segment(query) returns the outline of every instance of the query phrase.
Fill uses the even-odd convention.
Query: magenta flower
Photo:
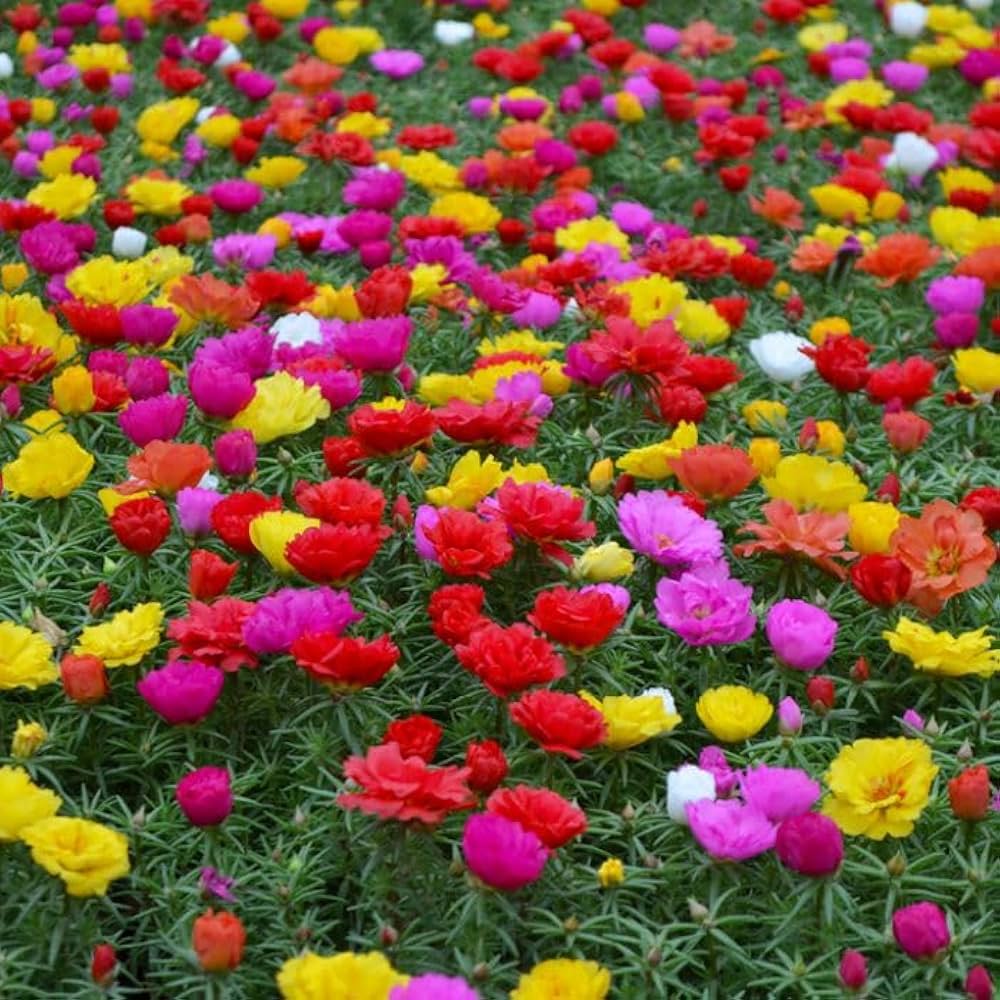
[[[346,369],[324,369],[314,370],[304,366],[293,366],[293,373],[308,386],[315,385],[319,387],[321,394],[333,410],[341,409],[358,399],[362,391],[362,382],[357,373]]]
[[[208,189],[208,193],[217,207],[226,212],[233,214],[242,214],[250,211],[263,201],[263,191],[256,183],[242,179],[229,179],[214,184]]]
[[[259,270],[267,267],[273,260],[277,247],[277,239],[271,234],[261,234],[233,233],[213,241],[212,248],[213,259],[219,267],[232,267],[248,270]]]
[[[386,239],[391,231],[393,222],[392,217],[385,213],[366,210],[359,210],[350,213],[341,219],[337,228],[338,235],[350,246],[354,248],[360,247],[364,244],[380,241]]]
[[[255,70],[245,70],[235,74],[232,79],[233,84],[251,101],[260,101],[266,99],[276,88],[276,81],[268,74]]]
[[[176,437],[182,429],[186,417],[188,401],[186,396],[164,394],[131,403],[118,414],[118,425],[131,442],[140,448],[157,439],[168,441]]]
[[[410,979],[406,986],[394,986],[388,995],[388,1000],[479,1000],[479,993],[463,979],[434,973],[428,973]]]
[[[254,397],[256,390],[251,377],[245,372],[209,362],[197,361],[189,367],[187,375],[191,397],[197,407],[208,416],[229,420],[246,407]]]
[[[929,77],[929,69],[925,65],[906,61],[894,60],[884,64],[881,68],[883,79],[890,88],[901,93],[912,93],[920,89]]]
[[[925,295],[925,301],[932,310],[940,315],[951,313],[977,313],[981,310],[985,300],[985,286],[983,280],[972,276],[949,275],[934,279],[929,285]]]
[[[348,594],[327,587],[312,589],[282,588],[261,599],[243,626],[243,640],[252,651],[259,654],[287,653],[295,640],[304,634],[314,632],[332,632],[340,634],[349,626],[361,620],[364,616],[355,609]]]
[[[671,26],[656,21],[647,25],[644,29],[643,38],[646,45],[650,50],[658,54],[662,54],[670,51],[680,43],[680,32]]]
[[[462,843],[463,854],[470,871],[489,886],[506,891],[514,891],[537,880],[541,875],[548,859],[548,851],[538,836],[514,821],[493,813],[483,813],[468,817],[465,825]]]
[[[685,505],[680,499],[661,490],[639,492],[625,496],[618,505],[619,527],[633,549],[662,565],[678,569],[718,560],[722,554],[722,534],[716,523],[700,516]]]
[[[195,487],[186,487],[177,492],[176,499],[178,519],[185,534],[196,537],[212,534],[211,516],[212,510],[222,499],[222,494],[214,490]]]
[[[511,315],[511,321],[518,326],[528,326],[538,329],[546,329],[559,321],[562,315],[562,307],[560,301],[554,296],[535,291],[530,291],[524,304]]]
[[[53,275],[63,273],[75,267],[80,261],[79,250],[68,231],[70,227],[64,223],[54,221],[39,224],[23,232],[19,242],[20,250],[29,266],[33,269],[47,275]]]
[[[794,599],[785,599],[773,605],[768,613],[766,623],[766,634],[776,656],[783,665],[802,671],[813,671],[822,666],[833,651],[839,624],[824,610],[806,601]]]
[[[235,884],[235,879],[219,872],[211,866],[206,866],[201,869],[199,884],[202,895],[209,898],[213,897],[227,903],[236,903],[237,899],[232,890]]]
[[[756,626],[756,619],[751,609],[752,588],[728,577],[725,565],[700,568],[683,573],[678,580],[663,579],[657,584],[655,603],[658,618],[663,625],[675,632],[689,645],[718,645],[742,642],[754,633]]]
[[[835,822],[828,817],[817,813],[808,812],[785,819],[778,828],[775,843],[775,849],[781,863],[791,870],[810,877],[823,877],[835,873],[839,868],[844,856],[844,846],[842,834]]]
[[[728,796],[740,781],[740,773],[730,766],[722,748],[714,745],[710,745],[702,749],[699,755],[698,764],[699,768],[712,774],[715,781],[716,798],[724,798]]]
[[[334,333],[335,350],[340,357],[359,370],[366,372],[391,372],[399,366],[405,356],[413,329],[413,321],[407,316],[393,316],[346,323]]]
[[[741,796],[747,805],[757,809],[773,823],[779,823],[786,819],[807,812],[819,798],[821,791],[820,785],[805,772],[796,768],[769,767],[765,764],[745,769],[740,778]]]
[[[936,903],[925,901],[899,908],[894,913],[892,919],[893,934],[898,945],[909,957],[918,960],[933,960],[949,947],[951,940],[946,914]]]
[[[129,393],[133,400],[145,399],[164,394],[169,390],[170,377],[168,369],[159,358],[143,356],[135,357],[130,361],[123,355],[127,363],[127,369],[121,373]]]
[[[965,313],[953,312],[937,316],[933,323],[937,344],[946,350],[967,347],[973,344],[978,334],[979,318],[976,313]]]
[[[569,345],[566,351],[566,363],[563,368],[563,372],[567,377],[593,388],[599,388],[613,376],[614,370],[591,360],[581,344],[577,342]]]
[[[389,212],[395,207],[405,194],[406,183],[405,176],[399,171],[374,168],[357,168],[351,180],[344,185],[342,196],[344,203],[356,208],[381,212]]]
[[[712,858],[721,861],[743,861],[761,854],[774,846],[776,833],[775,828],[761,812],[736,800],[717,800],[702,799],[688,804],[686,810],[688,821],[695,839]]]
[[[257,464],[257,447],[252,434],[249,430],[237,429],[221,434],[214,443],[213,450],[216,467],[221,474],[229,478],[244,478],[250,476]]]
[[[551,413],[554,404],[551,398],[542,391],[542,379],[536,371],[519,371],[508,377],[499,379],[496,384],[494,392],[494,399],[515,402],[523,402],[529,404],[528,415],[544,419]]]
[[[801,732],[803,725],[803,715],[800,707],[793,697],[787,696],[780,700],[777,710],[779,731],[782,735],[791,736],[797,735]]]
[[[374,69],[393,80],[402,80],[417,73],[424,68],[424,58],[417,51],[397,49],[382,49],[372,54],[369,58],[369,62]]]
[[[198,769],[188,774],[178,782],[175,791],[175,797],[184,815],[193,825],[201,827],[216,826],[222,823],[231,813],[233,806],[233,797],[228,769],[223,768],[207,766]]]
[[[272,337],[258,327],[249,326],[218,338],[212,338],[202,343],[195,352],[195,363],[209,362],[243,372],[253,379],[259,378],[268,373],[271,365],[274,346]]]
[[[211,712],[217,701],[224,683],[224,673],[215,667],[199,662],[178,660],[150,672],[136,684],[138,692],[151,708],[170,725],[190,725],[200,722]]]
[[[922,732],[925,726],[925,722],[922,716],[912,708],[908,708],[902,715],[901,719],[902,725],[916,732]]]
[[[119,313],[123,338],[131,344],[142,347],[160,347],[170,339],[179,321],[178,315],[172,309],[162,308],[143,303],[123,307]]]

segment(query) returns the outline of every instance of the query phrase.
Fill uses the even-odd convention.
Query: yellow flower
[[[933,4],[927,8],[927,18],[926,27],[930,32],[942,34],[952,34],[961,29],[976,24],[974,16],[971,12],[953,5]]]
[[[977,347],[957,350],[951,354],[956,376],[962,386],[976,393],[990,395],[1000,389],[1000,353],[990,351],[984,348]]]
[[[607,889],[616,887],[622,884],[625,880],[625,871],[624,866],[620,859],[611,857],[606,859],[600,866],[597,873],[598,882],[601,887]]]
[[[839,316],[829,316],[816,320],[810,327],[808,333],[809,338],[813,344],[820,345],[831,335],[849,334],[852,328],[848,320]]]
[[[66,287],[71,294],[90,305],[112,305],[118,308],[139,303],[151,292],[154,287],[147,264],[141,259],[133,261],[119,261],[107,255],[103,255],[91,259],[70,271],[66,278]]]
[[[592,243],[613,246],[618,250],[622,260],[627,259],[629,254],[629,237],[612,221],[599,215],[592,218],[576,220],[556,230],[555,237],[556,246],[565,251],[580,252]]]
[[[24,426],[34,434],[38,436],[44,436],[64,431],[66,426],[62,415],[52,409],[37,410],[23,420]]]
[[[58,680],[59,672],[53,660],[53,650],[51,644],[40,634],[24,626],[9,622],[0,622],[0,690],[7,690],[19,687],[34,689]]]
[[[210,146],[222,149],[228,149],[240,134],[241,128],[241,123],[240,119],[230,114],[213,114],[199,124],[195,131],[198,137]]]
[[[59,362],[66,361],[76,353],[77,347],[75,338],[62,332],[53,315],[48,312],[40,300],[29,294],[15,295],[0,295],[0,345],[15,344],[28,345],[51,350]]]
[[[824,184],[810,188],[809,193],[818,210],[825,216],[840,221],[866,222],[869,216],[869,203],[866,197],[855,190],[835,184]]]
[[[891,103],[894,97],[893,91],[877,80],[869,78],[862,80],[852,80],[842,84],[829,93],[823,103],[826,120],[833,124],[843,124],[847,122],[843,114],[843,108],[852,103],[858,103],[873,108],[883,107]]]
[[[26,199],[30,204],[46,209],[62,220],[76,218],[87,211],[97,192],[97,185],[92,178],[78,174],[63,174],[50,181],[39,183],[28,192]]]
[[[752,430],[757,431],[773,429],[779,430],[785,427],[789,408],[779,401],[758,399],[744,405],[741,411],[743,417]]]
[[[410,272],[412,286],[409,300],[410,304],[425,302],[439,294],[447,284],[447,269],[442,264],[428,264],[422,263],[416,265]]]
[[[285,557],[287,544],[307,529],[321,526],[321,521],[293,511],[269,511],[254,518],[250,523],[249,533],[251,542],[274,569],[283,574],[291,575],[295,570]]]
[[[976,224],[972,231],[970,239],[970,252],[985,248],[1000,245],[1000,218],[993,216],[978,219]]]
[[[626,123],[635,123],[641,121],[645,118],[645,112],[641,103],[635,95],[627,91],[620,91],[614,95],[614,102],[615,114],[618,119]]]
[[[994,182],[985,172],[966,167],[949,167],[935,174],[946,200],[954,192],[960,190],[973,191],[988,194],[993,194]]]
[[[97,495],[106,516],[110,518],[117,508],[129,502],[150,497],[153,493],[143,490],[132,493],[123,493],[112,487],[97,490]]]
[[[286,372],[280,372],[256,382],[256,394],[249,404],[232,421],[232,427],[251,430],[257,444],[264,444],[281,437],[296,434],[311,428],[317,420],[327,418],[330,414],[330,408],[318,386],[307,386],[300,380]]]
[[[390,119],[378,117],[370,112],[353,112],[347,114],[337,122],[335,131],[342,133],[348,132],[355,133],[369,139],[387,135],[391,130],[392,124]]]
[[[516,352],[530,354],[542,359],[547,358],[553,353],[564,346],[561,341],[549,340],[540,340],[532,330],[525,329],[506,333],[491,339],[483,339],[477,346],[477,354],[485,357],[510,352]]]
[[[766,696],[741,685],[723,685],[706,690],[700,697],[696,705],[696,713],[703,724],[714,737],[724,742],[739,742],[754,736],[767,724],[773,713],[773,706]]]
[[[87,479],[94,464],[94,456],[81,447],[71,435],[61,432],[54,432],[32,439],[21,447],[17,458],[3,466],[2,472],[4,488],[14,495],[26,496],[30,499],[61,498],[69,495]]]
[[[848,536],[850,547],[863,555],[888,553],[890,546],[890,538],[900,523],[901,512],[891,504],[873,501],[865,501],[851,504],[847,509],[850,521]]]
[[[797,39],[800,45],[809,52],[820,52],[831,44],[837,44],[846,41],[848,34],[847,26],[840,22],[827,22],[806,26],[798,32]]]
[[[967,208],[948,206],[937,206],[931,212],[928,219],[932,237],[938,244],[960,255],[971,253],[979,221],[978,216]]]
[[[510,27],[496,22],[492,16],[486,12],[482,12],[473,17],[473,25],[478,35],[484,38],[491,39],[501,39],[506,37],[510,32]]]
[[[661,274],[652,274],[620,283],[613,288],[614,293],[628,296],[630,307],[630,318],[638,325],[644,328],[666,317],[675,311],[687,296],[687,289],[682,283],[673,281]]]
[[[83,154],[83,148],[65,145],[54,147],[45,153],[40,160],[38,166],[40,172],[44,177],[51,179],[71,172],[73,163]]]
[[[269,189],[283,189],[299,178],[306,169],[306,163],[297,157],[289,156],[264,157],[254,166],[243,173],[245,178]]]
[[[11,743],[11,756],[18,759],[26,759],[32,756],[43,746],[47,739],[48,731],[38,722],[25,722],[19,719]]]
[[[587,10],[605,17],[611,17],[618,12],[620,5],[620,0],[583,0],[582,6]]]
[[[838,457],[844,453],[846,442],[844,433],[836,422],[828,420],[818,420],[815,425],[816,440],[814,446],[817,452]]]
[[[61,878],[68,894],[75,897],[102,896],[106,893],[110,882],[129,873],[128,840],[122,833],[92,821],[76,818],[54,816],[31,825],[23,831],[21,839],[31,849],[32,859],[50,874]]]
[[[865,247],[871,246],[875,241],[873,234],[867,230],[853,230],[844,226],[836,226],[825,223],[820,223],[815,226],[812,234],[813,238],[828,245],[835,250],[840,248],[846,240],[853,236]]]
[[[124,188],[124,193],[138,214],[149,214],[161,217],[170,217],[182,214],[182,202],[192,194],[192,190],[180,181],[169,179],[144,176],[136,178]]]
[[[66,368],[52,380],[52,396],[55,407],[61,414],[72,415],[79,415],[90,411],[94,406],[96,399],[91,375],[87,368],[81,365],[74,365]]]
[[[930,788],[938,769],[932,762],[930,749],[922,740],[901,738],[860,739],[842,748],[824,777],[830,792],[821,810],[836,822],[839,828],[849,836],[863,835],[875,840],[881,840],[888,836],[899,838],[908,836],[929,799]]]
[[[5,292],[9,292],[16,291],[28,278],[30,274],[29,270],[26,264],[18,262],[0,265],[0,284]]]
[[[867,494],[867,488],[851,467],[841,462],[833,462],[816,455],[798,454],[781,458],[772,477],[763,477],[761,483],[770,497],[789,501],[797,511],[817,509],[830,513],[837,513],[864,499]]]
[[[603,458],[593,464],[588,474],[588,485],[594,494],[603,495],[607,493],[614,481],[614,462],[609,458]]]
[[[781,449],[780,442],[774,438],[764,437],[753,437],[748,447],[748,455],[752,464],[760,476],[771,476],[781,458]]]
[[[146,279],[152,287],[163,286],[175,279],[190,273],[194,270],[194,259],[180,252],[175,246],[161,246],[153,249],[132,263],[144,269]]]
[[[114,5],[119,15],[123,18],[127,18],[136,17],[148,23],[153,19],[153,9],[152,0],[115,0]]]
[[[142,141],[160,147],[169,147],[177,137],[182,129],[195,117],[199,108],[199,101],[190,97],[180,97],[148,105],[140,114],[135,125],[136,131]]]
[[[92,654],[103,661],[108,668],[136,665],[159,644],[163,618],[163,608],[158,602],[141,603],[131,609],[118,612],[110,620],[84,628],[73,650],[77,655]]]
[[[697,425],[682,420],[668,439],[648,446],[632,449],[617,460],[616,465],[619,470],[635,477],[656,480],[667,478],[673,474],[670,464],[671,460],[680,456],[684,451],[697,445],[698,441]]]
[[[574,561],[571,571],[572,578],[592,582],[608,582],[628,577],[634,570],[634,554],[629,550],[624,548],[616,542],[612,541],[585,549]]]
[[[518,484],[530,482],[552,482],[544,465],[539,462],[523,464],[515,460],[504,474],[504,480],[511,479]]]
[[[686,340],[708,346],[712,346],[727,340],[731,333],[731,328],[722,315],[709,303],[696,300],[686,300],[680,304],[674,317],[677,330]]]
[[[37,124],[47,124],[53,121],[55,117],[57,108],[55,101],[49,98],[31,98],[31,117],[33,122]]]
[[[399,157],[398,168],[408,180],[422,187],[432,194],[438,194],[459,189],[461,185],[458,168],[431,151],[422,151],[416,154]]]
[[[681,717],[675,712],[670,712],[663,698],[658,694],[646,694],[634,697],[626,695],[609,696],[599,699],[585,691],[580,691],[579,696],[601,713],[605,721],[607,732],[603,743],[613,750],[626,750],[645,742],[650,739],[671,731],[680,723]]]
[[[27,771],[20,767],[2,766],[0,770],[0,843],[20,840],[22,831],[35,824],[54,816],[62,804],[61,798],[50,790],[41,788],[33,783]]]
[[[65,61],[76,67],[82,73],[90,69],[106,69],[110,74],[129,73],[132,69],[127,50],[119,44],[92,43],[73,45],[70,49]]]
[[[365,55],[384,48],[385,43],[381,35],[376,29],[366,26],[353,26],[343,28],[344,33],[354,40],[358,47],[360,54]]]
[[[456,192],[439,196],[433,201],[427,213],[432,217],[454,219],[460,223],[467,234],[478,234],[492,231],[502,218],[502,214],[489,199],[466,192]]]
[[[603,1000],[607,997],[611,984],[611,973],[596,962],[565,958],[547,960],[537,964],[527,973],[521,975],[517,987],[510,993],[510,1000],[554,1000],[565,997],[569,1000]]]
[[[302,17],[308,6],[310,0],[261,0],[261,6],[269,13],[275,17],[284,20],[292,20]]]
[[[243,12],[232,12],[222,16],[208,21],[205,26],[208,33],[224,39],[238,46],[247,36],[251,30],[248,20]]]
[[[894,629],[881,633],[893,651],[909,658],[916,670],[938,676],[957,677],[972,675],[990,677],[1000,670],[1000,649],[994,648],[986,627],[962,633],[956,636],[947,631],[936,631],[928,626],[902,616]]]
[[[895,220],[905,205],[905,201],[901,195],[892,191],[880,191],[870,205],[873,219],[877,221],[890,221]]]
[[[484,460],[477,451],[469,450],[456,463],[452,469],[446,485],[428,489],[425,495],[428,502],[435,506],[447,506],[470,511],[482,500],[500,485],[504,478],[501,464],[490,454]]]
[[[914,46],[908,51],[907,60],[926,66],[931,69],[947,68],[961,61],[966,54],[964,48],[953,38],[942,36],[937,44],[923,44]]]
[[[276,977],[279,991],[283,1000],[385,1000],[394,986],[407,984],[409,977],[395,970],[383,954],[376,952],[361,953],[345,952],[323,957],[307,950],[301,955],[285,961]]]
[[[315,296],[310,300],[303,302],[301,308],[306,311],[318,316],[338,318],[349,321],[360,320],[361,316],[352,287],[347,285],[339,289],[327,284],[317,286]]]

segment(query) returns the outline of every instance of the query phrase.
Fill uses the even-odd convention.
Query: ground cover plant
[[[990,4],[791,0],[725,3],[339,0],[79,0],[5,5],[0,17],[0,753],[0,996],[325,1000],[590,1000],[657,997],[991,997],[997,968],[999,754],[996,533],[1000,528],[1000,220],[1000,47]]]

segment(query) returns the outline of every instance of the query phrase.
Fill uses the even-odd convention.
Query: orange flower
[[[834,560],[850,561],[858,554],[846,548],[845,538],[851,521],[846,513],[830,514],[816,510],[798,514],[788,500],[771,500],[762,509],[766,523],[748,522],[742,526],[741,531],[755,535],[758,540],[734,545],[733,553],[742,558],[763,552],[785,558],[803,557],[812,561],[821,569],[841,579],[846,578],[846,568]]]
[[[711,22],[703,19],[693,22],[680,32],[681,45],[678,54],[683,58],[704,58],[727,51],[735,47],[735,38],[731,35],[720,33]]]
[[[527,152],[533,150],[536,143],[541,140],[550,138],[552,134],[550,130],[533,122],[520,122],[505,126],[498,131],[496,138],[499,145],[510,152]]]
[[[800,273],[821,274],[827,271],[836,258],[836,251],[826,242],[819,240],[805,240],[797,246],[791,259],[790,264],[792,270]]]
[[[184,444],[154,440],[141,451],[130,458],[127,463],[128,472],[146,488],[161,494],[173,495],[182,488],[195,486],[211,467],[211,454],[204,446],[196,444]]]
[[[990,245],[982,248],[963,258],[954,269],[954,274],[980,278],[992,292],[1000,288],[1000,245]]]
[[[921,273],[937,261],[941,253],[940,249],[933,246],[929,240],[919,234],[902,232],[889,235],[880,240],[876,246],[865,253],[857,265],[858,269],[881,279],[880,284],[885,288],[899,282],[911,282],[917,279]]]
[[[924,508],[919,518],[904,517],[891,538],[891,554],[906,564],[913,574],[913,581],[906,600],[929,616],[937,615],[949,598],[984,583],[997,555],[996,547],[986,533],[981,515],[971,510],[962,510],[945,500],[935,500]]]
[[[768,186],[765,190],[763,199],[758,199],[752,196],[749,199],[751,209],[754,213],[773,225],[788,229],[799,230],[804,226],[801,214],[804,204],[787,190]]]
[[[283,79],[291,86],[308,94],[316,94],[330,89],[343,75],[344,71],[340,68],[313,56],[300,56],[294,65],[283,73]]]
[[[207,273],[197,277],[185,274],[170,291],[169,300],[198,322],[214,322],[232,330],[245,323],[257,313],[260,304],[246,288],[231,286]]]
[[[814,102],[808,105],[791,109],[783,115],[783,124],[786,130],[791,132],[804,131],[826,125],[826,113],[822,102]]]
[[[733,446],[719,444],[697,446],[687,449],[668,463],[681,484],[686,490],[708,501],[728,500],[744,491],[757,476],[756,470],[745,452]]]

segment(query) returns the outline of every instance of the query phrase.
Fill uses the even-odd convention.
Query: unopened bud
[[[399,941],[399,932],[391,925],[386,925],[381,928],[379,936],[382,947],[388,948],[393,946]]]
[[[294,456],[288,450],[282,447],[277,450],[276,457],[279,463],[287,467],[291,465],[294,461]]]
[[[870,666],[865,656],[859,656],[852,667],[850,674],[852,680],[860,684],[866,682],[870,677]]]
[[[621,814],[622,819],[626,822],[632,822],[636,816],[636,812],[631,803],[627,803],[625,807],[622,809]]]
[[[646,961],[649,966],[655,968],[662,962],[662,951],[658,948],[654,947],[649,950],[646,956]]]
[[[484,962],[479,962],[473,967],[471,975],[474,981],[479,982],[484,982],[490,978],[490,966]]]
[[[570,916],[563,921],[563,928],[566,934],[575,934],[579,929],[579,920],[574,916]]]
[[[905,858],[901,852],[898,852],[886,862],[886,869],[890,876],[897,877],[901,876],[906,870],[907,866]]]
[[[688,898],[688,908],[691,919],[694,923],[703,924],[708,920],[710,912],[706,906],[694,898]]]
[[[959,761],[966,762],[972,759],[973,755],[973,748],[967,739],[965,739],[956,752],[956,757]]]

